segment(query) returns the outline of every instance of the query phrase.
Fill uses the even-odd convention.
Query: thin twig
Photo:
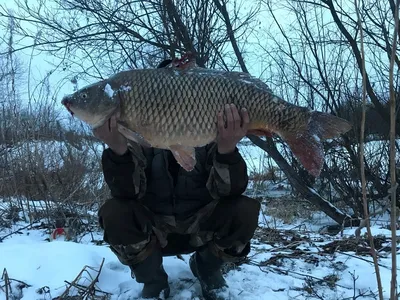
[[[366,187],[365,167],[364,156],[364,138],[365,130],[366,108],[366,98],[367,90],[366,92],[367,79],[365,65],[365,55],[363,37],[363,31],[361,19],[357,0],[354,0],[355,8],[357,16],[359,31],[360,29],[360,40],[361,44],[360,47],[360,51],[362,56],[361,60],[362,74],[362,115],[360,135],[360,168],[362,187],[362,194],[364,213],[364,217],[366,224],[367,231],[371,249],[371,254],[373,258],[378,288],[379,296],[380,300],[383,300],[383,292],[380,273],[373,237],[371,231],[368,207]]]
[[[353,255],[349,253],[343,252],[339,250],[336,250],[336,254],[337,253],[351,257],[357,259],[373,264],[375,263],[372,261],[370,261],[362,257],[355,255]],[[389,269],[391,268],[387,266],[382,264],[378,263],[379,266],[387,269]],[[400,269],[398,269],[399,270],[400,272]]]
[[[6,268],[4,268],[2,276],[2,280],[4,280],[5,286],[5,288],[6,300],[9,300],[9,294],[13,292],[12,291],[10,280]]]
[[[100,290],[96,289],[95,285],[98,281],[105,259],[103,258],[98,270],[96,270],[92,267],[85,265],[72,282],[64,281],[69,285],[63,293],[59,298],[59,299],[63,299],[68,296],[70,291],[72,287],[74,287],[82,292],[80,296],[85,297],[83,296],[88,296],[91,294],[95,295],[96,292],[100,292],[106,294],[108,294],[107,293]],[[91,278],[91,282],[88,286],[84,286],[84,285],[78,283],[82,276],[84,272],[88,273],[89,277]],[[87,269],[91,269],[97,273],[97,275],[93,278],[87,270]]]
[[[64,282],[82,291],[83,292],[82,296],[83,295],[87,294],[88,290],[88,287],[84,285],[67,281],[66,279]],[[93,291],[96,292],[108,295],[112,295],[111,293],[103,291],[99,289],[93,288]]]
[[[395,149],[396,141],[396,100],[395,89],[393,84],[394,78],[394,59],[396,55],[397,41],[397,35],[399,31],[399,15],[400,1],[396,0],[394,20],[395,24],[393,35],[392,51],[391,53],[389,71],[390,108],[390,166],[391,188],[391,231],[392,243],[392,265],[391,288],[390,292],[392,300],[397,299],[397,271],[396,273],[397,265],[397,246],[396,239],[397,241],[396,230],[397,217],[396,196],[397,185],[396,178],[396,147]]]
[[[73,283],[69,283],[69,285],[63,293],[59,298],[62,299],[63,299],[63,298],[68,296],[71,288],[78,282],[81,276],[85,270],[87,266],[85,265],[72,282]]]
[[[36,221],[35,223],[35,221],[23,227],[19,228],[16,230],[2,237],[0,237],[0,243],[6,238],[16,233],[17,233],[22,230],[26,229],[30,227],[34,224],[38,222]]]
[[[259,268],[262,272],[266,272],[266,270],[263,270],[263,268],[268,269],[272,272],[279,273],[277,274],[287,275],[290,273],[294,274],[299,276],[312,278],[321,281],[325,281],[323,280],[325,279],[314,276],[313,276],[309,274],[306,274],[294,271],[280,267],[266,266],[261,266],[260,264],[251,262],[248,264],[253,265],[259,267]],[[352,287],[346,286],[336,283],[337,286],[345,289],[352,290]]]
[[[367,223],[366,219],[362,219],[359,226],[355,231],[355,236],[358,238],[360,238],[361,234],[361,230],[366,227]],[[377,211],[369,215],[369,219],[373,218],[378,215],[385,213],[388,208],[389,210],[390,205],[391,205],[389,200],[387,204],[387,205],[380,210]],[[390,196],[392,189],[390,189],[388,190],[389,194],[383,199],[381,200],[388,200]]]
[[[98,270],[97,273],[96,277],[95,277],[89,285],[87,289],[88,293],[89,292],[93,290],[95,291],[96,289],[95,290],[95,285],[98,281],[98,279],[100,275],[105,259],[106,258],[103,258]]]

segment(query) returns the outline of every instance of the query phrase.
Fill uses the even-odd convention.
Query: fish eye
[[[87,93],[83,93],[82,92],[81,97],[85,99],[86,98],[88,97]]]

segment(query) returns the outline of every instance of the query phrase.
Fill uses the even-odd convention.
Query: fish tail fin
[[[335,116],[331,114],[321,112],[313,111],[311,114],[309,125],[309,129],[312,133],[317,135],[323,140],[330,139],[336,137],[349,131],[352,127],[350,122],[342,118]]]
[[[330,114],[312,111],[310,117],[309,122],[306,130],[302,132],[298,132],[284,133],[280,134],[285,141],[289,146],[294,155],[309,173],[315,177],[319,176],[323,166],[324,160],[324,151],[322,141],[328,139],[336,137],[350,130],[352,126],[348,121]]]

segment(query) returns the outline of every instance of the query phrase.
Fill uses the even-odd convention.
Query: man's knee
[[[233,204],[232,222],[233,226],[236,230],[237,240],[238,245],[242,245],[243,246],[247,244],[251,240],[254,235],[254,233],[258,226],[259,216],[261,205],[259,201],[255,199],[242,195],[233,201],[232,206]],[[239,250],[240,246],[238,246]]]
[[[143,206],[133,201],[125,201],[112,198],[108,200],[103,204],[98,213],[100,225],[104,231],[104,240],[111,245],[125,245],[136,244],[148,239],[151,231],[151,222]]]
[[[226,251],[230,251],[239,255],[248,247],[250,240],[251,240],[258,225],[259,213],[261,205],[259,201],[245,196],[240,196],[236,198],[225,199],[218,204],[213,215],[206,226],[206,231],[215,230],[215,236],[214,241],[217,247]]]
[[[149,256],[155,251],[160,248],[157,240],[155,236],[152,235],[148,237],[148,239],[134,244],[124,245],[110,245],[110,248],[114,253],[122,264],[129,266],[134,266],[145,260]]]

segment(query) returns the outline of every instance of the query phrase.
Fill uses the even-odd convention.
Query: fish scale
[[[273,93],[267,85],[260,80],[244,73],[219,71],[192,66],[187,68],[178,68],[174,67],[161,69],[129,70],[118,73],[107,79],[80,90],[64,98],[62,103],[80,119],[95,127],[102,125],[112,113],[118,114],[119,129],[127,138],[147,146],[171,150],[174,156],[184,169],[188,171],[193,170],[195,162],[194,148],[213,142],[217,135],[217,114],[227,104],[234,103],[239,110],[246,107],[250,120],[247,134],[265,135],[278,134],[287,143],[294,154],[312,175],[318,176],[322,167],[324,154],[322,144],[323,140],[336,137],[352,128],[350,123],[345,120],[329,114],[310,110],[304,107],[297,106],[285,101]],[[111,96],[104,92],[108,84],[115,93]],[[82,96],[86,95],[84,103]]]

